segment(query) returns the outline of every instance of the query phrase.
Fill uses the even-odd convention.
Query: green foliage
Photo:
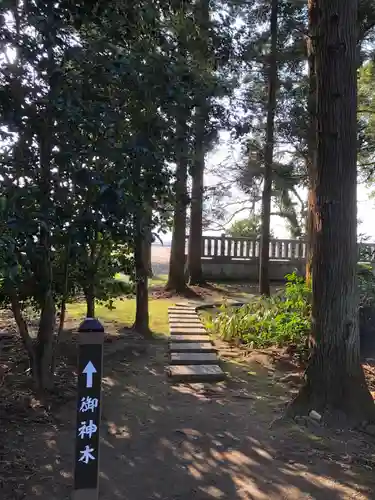
[[[359,302],[360,310],[364,308],[370,308],[375,310],[375,278],[371,264],[364,264],[360,263],[362,264],[358,264],[358,278],[359,298]]]
[[[219,69],[228,62],[232,42],[225,13],[214,20],[207,14],[208,24],[204,31],[199,20],[201,7],[210,3],[156,2],[151,0],[95,2],[95,7],[84,1],[39,0],[24,7],[23,2],[2,2],[0,6],[0,200],[0,300],[12,309],[32,359],[37,357],[22,314],[31,304],[39,313],[38,345],[47,347],[37,351],[51,356],[56,306],[63,311],[68,300],[84,294],[88,312],[93,315],[95,300],[112,307],[113,298],[119,294],[132,292],[132,284],[114,281],[115,274],[122,272],[134,277],[134,244],[155,229],[162,231],[169,227],[173,202],[171,166],[181,151],[181,140],[191,165],[195,145],[193,139],[194,121],[201,102],[207,103],[207,119],[201,135],[204,152],[211,147],[225,114],[218,98],[228,94],[230,80]],[[36,365],[48,367],[50,360],[37,360]],[[175,133],[182,122],[183,134]]]
[[[116,272],[129,272],[123,260],[131,261],[135,214],[153,210],[152,226],[165,227],[169,216],[163,208],[170,199],[170,162],[173,158],[174,123],[170,108],[171,90],[178,88],[173,48],[166,34],[170,26],[169,3],[162,7],[148,0],[140,0],[127,6],[123,2],[99,3],[93,10],[86,8],[85,2],[41,1],[29,3],[26,10],[21,2],[3,2],[0,7],[0,45],[2,53],[0,60],[0,196],[5,202],[0,215],[0,274],[2,279],[1,296],[4,304],[11,306],[34,366],[32,372],[46,381],[51,378],[46,370],[50,366],[56,306],[83,292],[92,304],[96,298],[111,305],[111,298],[121,290],[129,292],[129,286],[113,281]],[[33,347],[22,313],[29,304],[39,311],[38,351]],[[38,359],[39,353],[49,359]]]
[[[259,238],[261,233],[261,216],[254,214],[245,219],[243,219],[233,222],[231,226],[227,230],[228,235],[234,238],[238,237],[253,238]],[[272,239],[273,235],[272,229],[270,232],[270,236]]]
[[[303,350],[310,330],[310,314],[311,310],[310,301],[311,290],[306,285],[305,280],[294,273],[287,276],[287,282],[284,291],[269,298],[263,297],[254,299],[251,303],[235,308],[224,305],[219,313],[209,324],[212,330],[227,341],[238,341],[249,345],[255,348],[262,348],[273,345],[282,346],[292,344]]]
[[[360,336],[362,346],[366,349],[366,345],[372,345],[372,339],[374,334],[375,314],[375,277],[371,265],[367,264],[358,264],[358,271],[359,301],[359,314]]]
[[[57,303],[61,303],[62,297],[66,302],[79,298],[83,295],[86,297],[91,293],[99,303],[111,308],[115,297],[134,294],[134,283],[130,281],[119,281],[114,278],[119,273],[128,273],[133,267],[133,258],[129,246],[117,244],[110,238],[100,235],[96,242],[91,240],[91,250],[85,244],[73,244],[69,250],[69,264],[67,275],[65,275],[64,262],[66,258],[66,251],[61,254],[54,254],[53,266],[54,286]],[[97,251],[94,255],[89,250]],[[97,248],[92,247],[94,242]]]
[[[149,207],[153,209],[152,226],[165,227],[169,216],[163,209],[170,197],[170,171],[168,163],[173,157],[173,139],[174,126],[170,111],[171,89],[178,88],[175,61],[171,58],[174,46],[161,36],[170,21],[167,4],[165,13],[148,0],[140,1],[133,6],[126,6],[116,1],[106,6],[102,4],[91,12],[82,1],[79,6],[60,1],[52,5],[46,1],[37,2],[28,9],[22,9],[18,1],[0,6],[0,46],[14,56],[1,58],[0,97],[1,128],[0,169],[2,180],[0,191],[7,205],[1,214],[3,240],[1,265],[7,292],[15,293],[21,301],[34,300],[42,309],[47,288],[59,302],[89,287],[97,298],[105,300],[112,294],[114,273],[124,272],[124,264],[115,253],[122,249],[126,258],[132,250],[134,214]]]
[[[232,237],[239,237],[256,238],[260,237],[261,227],[261,220],[259,216],[253,215],[248,218],[239,220],[232,223],[232,224],[227,231],[228,235]]]
[[[222,306],[219,313],[207,321],[207,327],[226,341],[243,343],[255,348],[263,348],[271,346],[293,346],[301,356],[307,356],[308,338],[311,327],[311,291],[303,278],[294,273],[286,276],[287,282],[284,289],[280,292],[270,297],[255,298],[251,303],[238,307]],[[358,264],[358,273],[359,307],[360,329],[361,335],[372,334],[375,317],[375,277],[371,265]]]
[[[227,230],[228,235],[232,237],[239,237],[256,238],[260,237],[261,229],[261,216],[253,214],[255,215],[251,215],[247,218],[235,221]]]
[[[372,185],[374,181],[375,163],[375,93],[374,89],[375,81],[375,65],[373,61],[365,63],[359,70],[358,89],[358,110],[359,132],[359,162],[360,172],[368,183]]]

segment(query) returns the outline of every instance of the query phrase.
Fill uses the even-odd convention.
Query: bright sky
[[[375,199],[370,199],[370,192],[363,184],[359,184],[357,189],[358,203],[358,219],[361,223],[359,224],[358,231],[359,234],[364,234],[370,237],[371,241],[375,241]],[[229,142],[225,141],[208,157],[207,162],[208,169],[214,168],[215,164],[221,163],[228,154],[228,148]],[[287,238],[291,236],[286,228],[284,220],[279,217],[273,216],[271,220],[272,229],[277,238]],[[215,185],[220,179],[211,174],[207,174],[205,181],[206,185]],[[244,213],[239,215],[234,219],[239,219],[244,218],[245,214]],[[243,199],[243,194],[239,193],[239,198]]]
[[[371,242],[375,242],[375,200],[370,199],[370,194],[368,189],[363,185],[358,185],[358,220],[361,222],[358,228],[358,233],[367,236]],[[205,185],[210,186],[215,185],[222,180],[219,176],[214,175],[215,167],[225,160],[231,154],[236,155],[230,149],[230,144],[225,138],[214,151],[207,157],[207,169],[211,172],[205,175]],[[279,217],[273,216],[271,222],[272,229],[276,237],[281,238],[289,238],[290,236],[283,219]],[[171,240],[171,233],[169,232],[161,237],[165,244]],[[242,212],[232,220],[244,218],[247,212]],[[205,234],[220,234],[222,231],[205,231]],[[242,200],[245,196],[238,190],[238,198]],[[239,207],[233,206],[232,211]],[[233,204],[234,197],[230,200]]]

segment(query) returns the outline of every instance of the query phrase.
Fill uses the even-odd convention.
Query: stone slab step
[[[179,325],[178,326],[170,325],[170,333],[173,334],[206,334],[206,330],[203,326]]]
[[[200,317],[196,314],[192,315],[177,315],[173,314],[168,316],[169,321],[176,322],[174,321],[197,322],[201,322],[201,321]]]
[[[173,311],[175,309],[189,309],[193,311],[195,311],[195,307],[188,304],[177,304],[174,306],[167,307],[169,311]]]
[[[225,379],[225,375],[221,368],[217,365],[174,365],[169,367],[168,373],[170,377],[172,382],[214,382],[221,381]]]
[[[171,315],[183,315],[181,316],[193,315],[197,316],[197,314],[195,310],[193,309],[186,308],[184,309],[172,309],[174,310],[168,309],[168,314]]]
[[[180,324],[185,324],[183,325],[187,326],[191,325],[194,326],[200,325],[198,326],[203,326],[203,325],[202,321],[197,318],[169,318],[169,323],[173,325]]]
[[[195,330],[199,329],[198,330],[202,329],[205,330],[204,326],[200,323],[186,323],[182,322],[176,323],[171,323],[170,321],[169,326],[169,328],[172,329],[177,329],[181,328],[185,330],[185,329],[190,330],[194,329]]]
[[[216,349],[214,345],[210,342],[192,342],[188,343],[180,342],[175,343],[171,342],[169,345],[169,349],[171,353],[177,352],[190,353],[198,352],[199,353],[210,353],[208,352],[216,353]]]
[[[174,318],[198,318],[198,316],[196,312],[192,311],[185,311],[187,312],[179,311],[172,311],[174,312],[169,311],[168,314],[169,318],[173,319]]]
[[[170,334],[174,336],[178,335],[179,336],[192,336],[196,337],[197,336],[207,336],[207,332],[203,330],[204,331],[195,331],[192,330],[188,331],[171,331]]]
[[[169,336],[170,342],[209,342],[211,338],[207,335],[202,335],[198,334],[196,335],[191,334],[187,335],[173,335]]]
[[[207,352],[181,353],[173,352],[170,356],[170,365],[201,365],[218,364],[218,359],[216,353]]]
[[[194,315],[190,316],[169,316],[168,318],[170,322],[174,323],[177,321],[180,323],[189,323],[193,322],[194,323],[198,323],[202,324],[202,322],[195,313]]]
[[[171,314],[180,314],[184,315],[189,314],[197,314],[197,313],[194,308],[168,308],[168,313]]]
[[[183,309],[181,308],[179,309],[168,309],[168,314],[172,314],[179,315],[179,314],[183,315],[192,314],[197,315],[196,311],[193,309],[187,308]]]
[[[192,324],[198,324],[202,325],[202,323],[201,319],[196,316],[192,317],[184,317],[178,316],[180,317],[169,317],[169,319],[170,323],[174,324],[176,323],[181,324],[179,323]]]
[[[185,301],[181,302],[176,302],[174,306],[170,306],[173,307],[187,307],[194,308],[196,307],[196,303],[193,301]],[[199,301],[198,306],[200,303]]]

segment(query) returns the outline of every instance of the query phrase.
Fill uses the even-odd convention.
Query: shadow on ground
[[[372,444],[357,434],[328,434],[321,428],[311,429],[290,424],[270,426],[271,422],[277,417],[290,396],[289,390],[280,382],[276,370],[255,360],[251,364],[227,360],[223,367],[231,373],[228,382],[214,386],[194,385],[171,386],[165,377],[166,345],[161,340],[150,344],[148,353],[123,357],[117,352],[115,361],[105,363],[101,456],[100,500],[206,500],[325,499],[329,500],[374,498],[371,492],[375,480],[366,465],[358,466],[355,460],[356,452],[367,447],[369,461],[373,453]],[[75,418],[73,398],[48,422],[34,423],[30,430],[7,426],[7,440],[18,449],[22,470],[14,470],[14,480],[4,484],[5,499],[65,500],[71,497]]]

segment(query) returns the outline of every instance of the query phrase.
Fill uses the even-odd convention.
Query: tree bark
[[[202,222],[203,210],[204,166],[204,148],[202,135],[204,135],[205,123],[205,119],[202,115],[202,110],[197,110],[196,125],[195,156],[194,163],[192,167],[192,182],[191,201],[190,226],[188,248],[188,263],[189,285],[199,285],[204,283],[202,268],[202,240],[203,226]]]
[[[274,140],[274,126],[276,106],[276,94],[278,77],[277,72],[278,67],[277,62],[277,38],[278,16],[278,0],[272,0],[271,9],[270,27],[271,39],[271,46],[269,58],[268,79],[268,101],[267,112],[266,135],[264,154],[264,175],[262,197],[262,220],[260,246],[259,288],[260,294],[270,296],[269,263],[270,220],[271,214],[272,180]]]
[[[43,392],[46,389],[51,389],[53,385],[53,379],[51,375],[52,362],[53,358],[53,335],[55,327],[55,304],[52,292],[50,289],[46,294],[41,312],[36,346],[37,376],[37,380],[39,387]]]
[[[57,356],[57,351],[58,347],[64,327],[66,315],[66,305],[68,300],[69,278],[69,266],[71,255],[71,239],[70,234],[68,240],[66,247],[65,259],[64,264],[64,271],[63,273],[64,279],[60,309],[59,322],[56,339],[53,351],[51,366],[51,372],[54,376],[55,373]]]
[[[317,33],[316,42],[317,121],[318,131],[316,182],[314,188],[316,199],[316,215],[314,237],[312,325],[312,336],[315,342],[306,374],[305,383],[291,407],[292,414],[307,414],[312,408],[325,415],[345,414],[352,421],[372,420],[375,414],[373,401],[368,389],[360,362],[359,343],[357,285],[357,236],[356,163],[357,141],[356,94],[356,51],[357,29],[356,25],[358,2],[354,0],[315,0],[314,4]]]
[[[36,262],[38,271],[37,276],[38,284],[41,290],[39,325],[35,350],[38,389],[43,393],[45,389],[51,389],[53,385],[53,375],[51,371],[53,359],[54,332],[56,315],[53,291],[53,279],[51,249],[51,235],[50,220],[54,209],[51,201],[52,179],[51,167],[53,146],[53,132],[54,124],[52,108],[55,96],[54,71],[56,64],[54,58],[52,39],[45,32],[44,42],[48,56],[47,70],[49,81],[49,92],[45,112],[39,116],[40,123],[39,140],[40,180],[40,207],[41,217],[39,233],[39,247],[41,262]],[[53,12],[49,9],[48,16],[48,23],[53,23]]]
[[[152,278],[153,276],[152,263],[151,259],[152,245],[152,232],[149,228],[148,232],[144,247],[144,256],[145,264],[147,271],[148,278]]]
[[[308,209],[306,225],[306,268],[305,272],[306,282],[310,287],[312,284],[313,249],[314,247],[314,230],[316,214],[316,199],[315,192],[317,152],[317,124],[316,115],[317,111],[316,80],[315,60],[316,28],[317,24],[315,18],[317,15],[315,0],[309,0],[308,4],[309,10],[309,36],[307,46],[309,78],[308,113],[309,113],[308,136],[308,157],[307,166],[309,182],[308,191]]]
[[[51,165],[52,143],[51,133],[52,129],[52,122],[50,110],[48,106],[46,114],[46,125],[40,137],[40,155],[41,177],[40,185],[41,195],[40,205],[42,216],[39,233],[39,249],[41,258],[41,262],[37,265],[37,276],[38,284],[41,290],[40,310],[41,308],[37,339],[35,351],[36,367],[37,367],[36,378],[38,388],[42,393],[46,390],[52,389],[53,383],[53,376],[51,373],[53,358],[54,330],[55,330],[55,303],[52,289],[53,283],[51,256],[51,237],[49,223],[49,219],[52,208],[50,203],[51,189]]]
[[[35,353],[33,341],[29,333],[27,324],[23,316],[19,299],[15,290],[10,291],[11,306],[12,312],[15,320],[23,343],[28,355],[31,373],[36,383],[37,380],[37,369]]]
[[[316,214],[316,205],[314,185],[316,181],[317,133],[316,110],[317,103],[316,100],[316,76],[315,72],[316,30],[317,24],[315,19],[317,15],[316,6],[316,0],[308,0],[309,18],[309,37],[307,43],[307,48],[309,72],[309,90],[308,103],[309,119],[308,142],[308,164],[307,164],[309,180],[308,201],[308,211],[306,225],[307,232],[306,247],[306,269],[305,274],[307,284],[312,285],[312,268],[314,239],[314,230]],[[359,9],[357,26],[359,26],[357,40],[357,59],[358,57],[358,46],[362,41],[367,29],[374,25],[370,18],[367,25],[360,7]]]
[[[95,318],[95,296],[94,287],[91,283],[85,292],[86,308],[86,317],[89,318]]]
[[[305,272],[306,284],[311,287],[312,285],[313,254],[314,242],[314,224],[316,204],[316,200],[315,191],[312,184],[311,177],[309,175],[308,200],[307,214],[306,225],[306,263]]]
[[[59,321],[59,323],[57,335],[57,342],[58,342],[62,332],[64,328],[66,315],[66,300],[64,299],[62,299],[60,310]]]
[[[177,147],[175,193],[175,201],[171,250],[169,268],[168,281],[166,287],[167,290],[173,290],[179,293],[183,293],[186,289],[185,266],[185,249],[186,227],[187,188],[187,165],[186,144],[186,136],[184,132],[184,127],[178,124],[177,129],[177,134],[178,140]]]
[[[149,320],[148,291],[148,281],[149,269],[145,257],[147,253],[146,246],[149,244],[147,240],[148,233],[148,229],[151,225],[151,222],[149,214],[144,215],[143,217],[138,213],[135,218],[135,230],[134,249],[136,280],[136,314],[133,328],[144,335],[150,335]]]
[[[195,134],[194,157],[191,171],[192,179],[190,226],[188,249],[188,263],[189,285],[200,285],[204,283],[202,268],[202,244],[203,222],[202,224],[203,210],[204,176],[205,160],[206,138],[206,130],[209,114],[209,110],[208,95],[202,90],[202,94],[197,97],[199,103],[196,108],[195,123]],[[206,54],[209,34],[209,0],[200,0],[196,9],[196,20],[200,30],[202,46],[200,56],[204,58]]]

